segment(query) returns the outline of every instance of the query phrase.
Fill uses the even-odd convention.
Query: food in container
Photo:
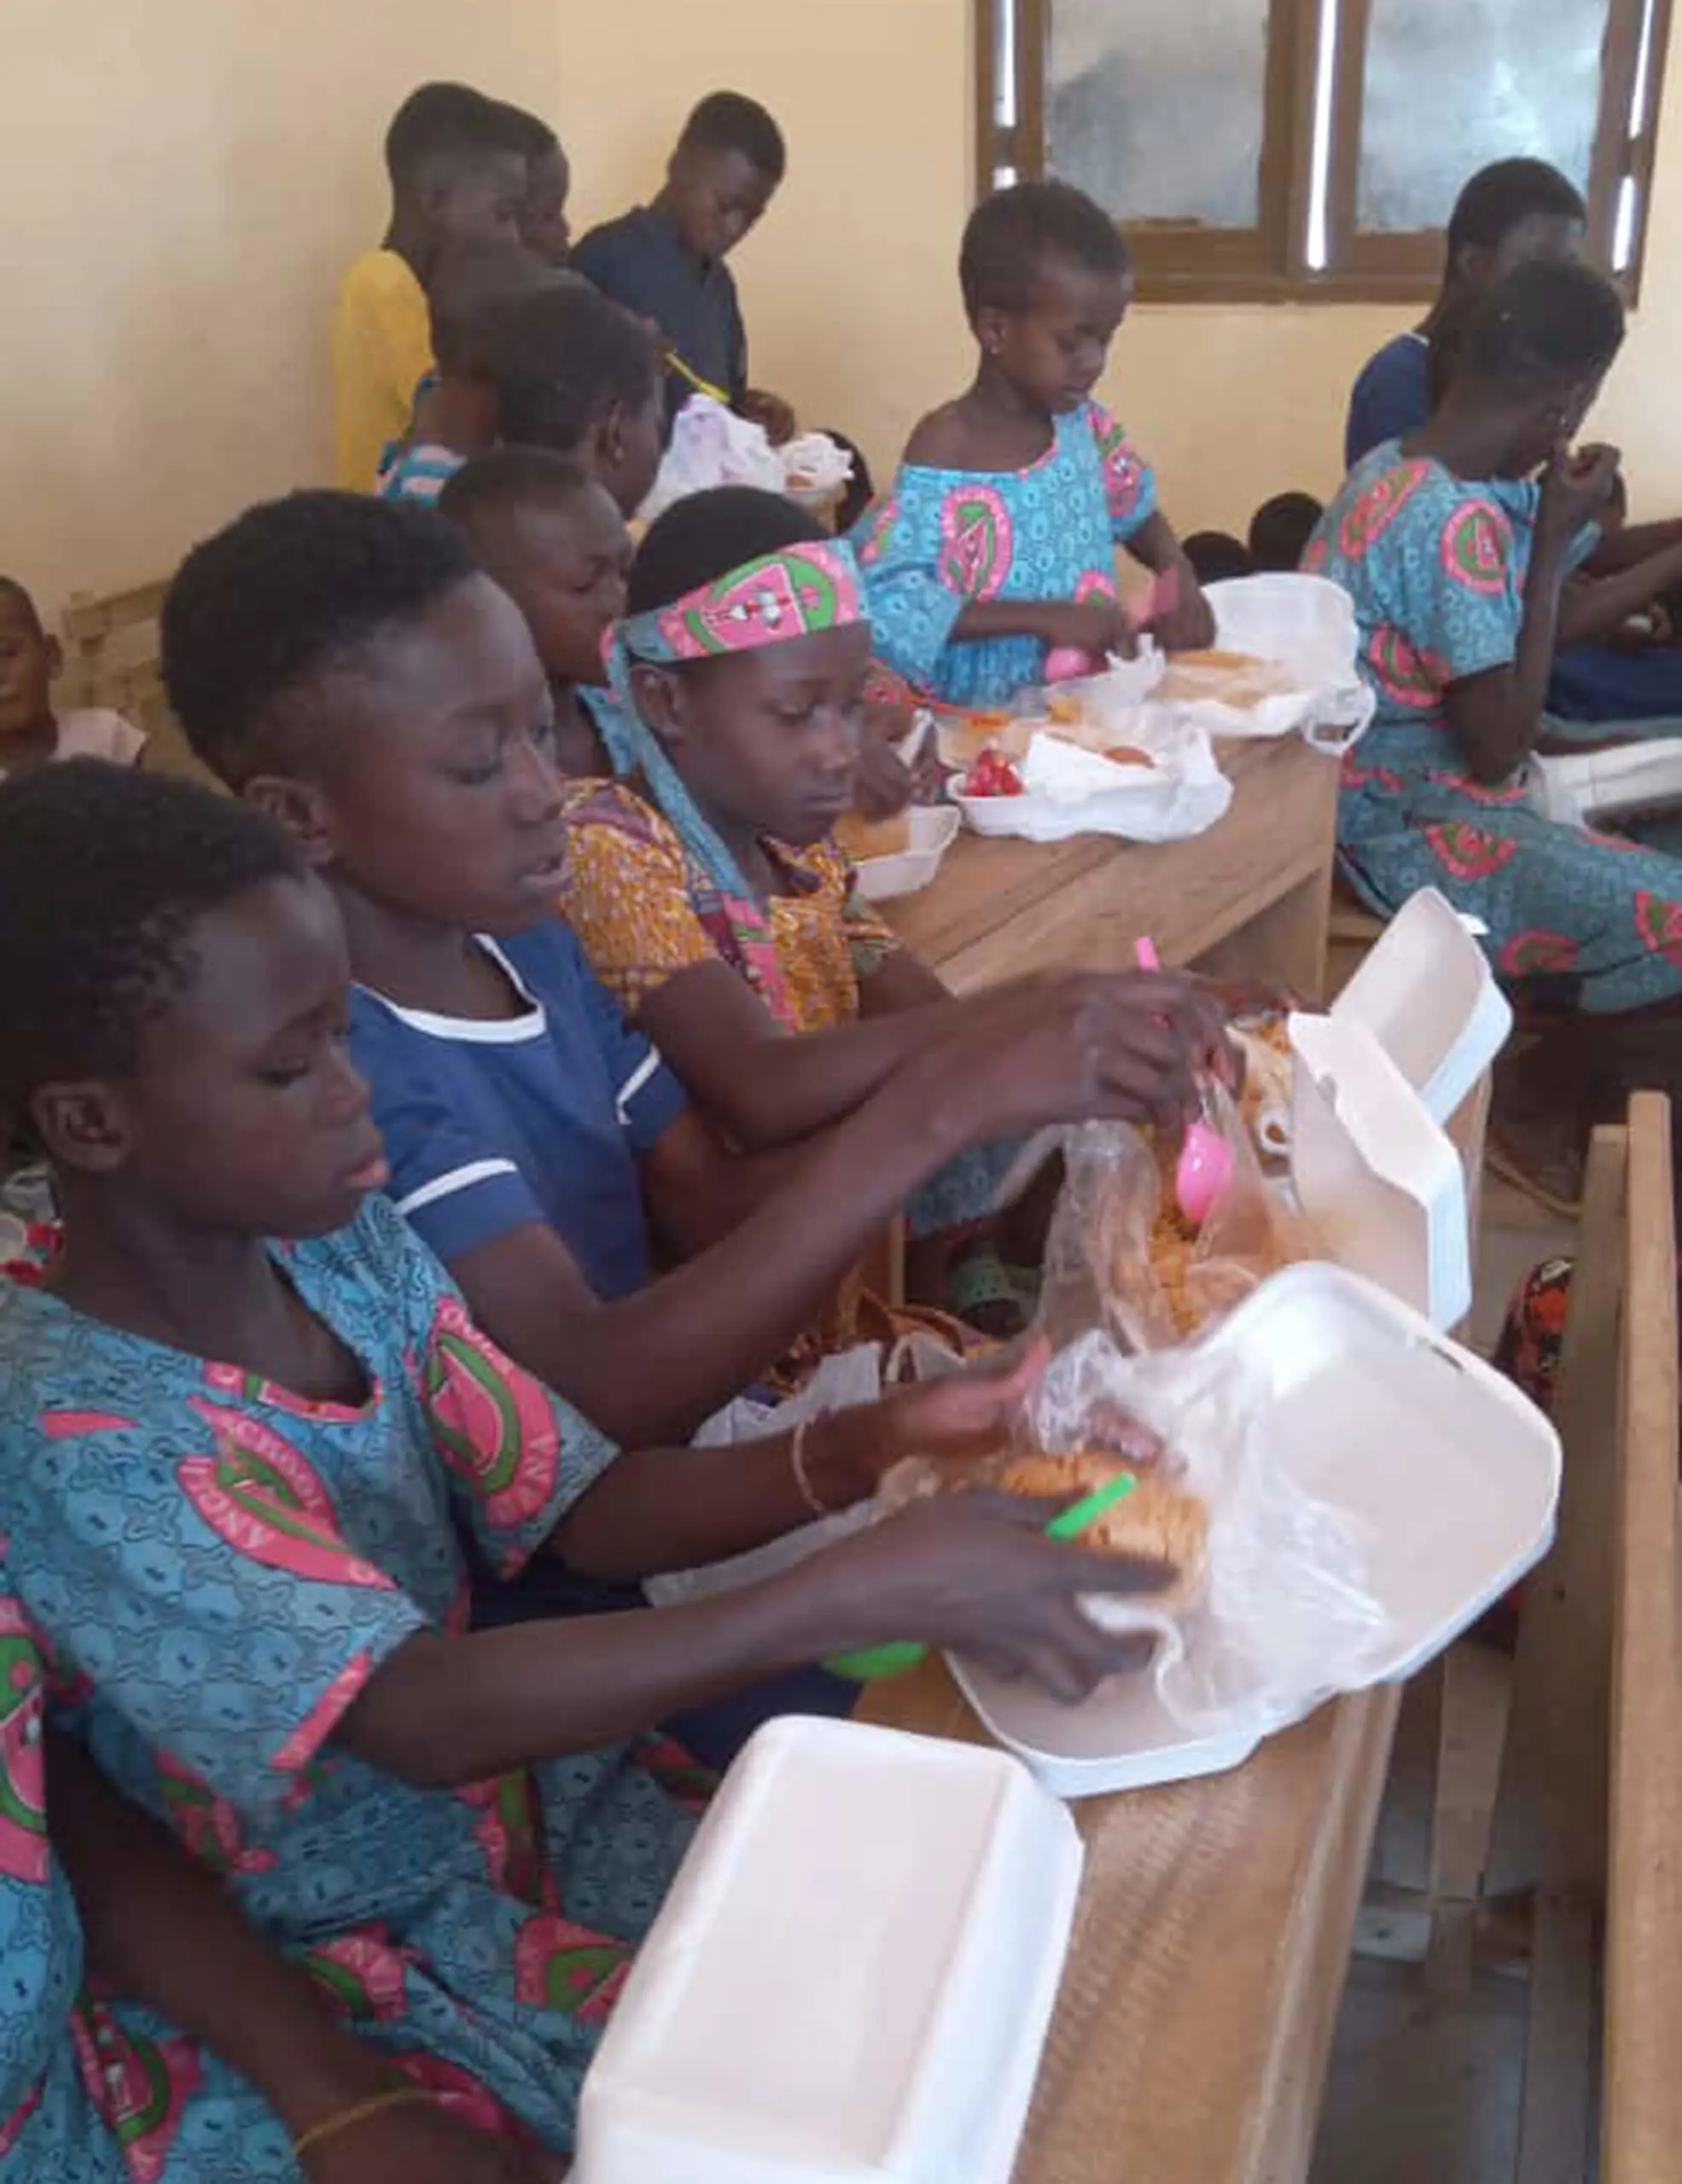
[[[1036,1498],[1088,1494],[1108,1484],[1120,1472],[1131,1476],[1136,1484],[1081,1534],[1083,1543],[1103,1551],[1162,1564],[1173,1577],[1141,1594],[1158,1606],[1188,1602],[1202,1588],[1210,1523],[1207,1506],[1199,1497],[1176,1486],[1165,1473],[1173,1467],[1171,1455],[1144,1466],[1099,1451],[1069,1454],[1027,1454],[1009,1460],[996,1480],[1004,1491]]]
[[[909,810],[882,820],[871,820],[855,810],[843,815],[832,829],[836,845],[856,863],[903,855],[911,846],[911,822]]]

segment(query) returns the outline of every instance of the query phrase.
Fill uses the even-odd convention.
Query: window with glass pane
[[[1048,168],[1085,189],[1122,222],[1183,222],[1223,229],[1250,229],[1259,225],[1269,0],[1056,0],[1051,15],[1045,99]]]
[[[1406,233],[1440,228],[1467,177],[1494,160],[1522,156],[1546,160],[1587,192],[1602,99],[1602,57],[1609,22],[1609,0],[1371,0],[1365,64],[1357,197],[1358,225],[1363,232]]]
[[[1591,257],[1633,279],[1641,258],[1673,0],[974,0],[982,182],[1054,172],[1085,189],[1129,229],[1143,293],[1161,298],[1204,295],[1430,297],[1441,272],[1441,230],[1461,187],[1483,165],[1516,155],[1549,160],[1584,190]]]

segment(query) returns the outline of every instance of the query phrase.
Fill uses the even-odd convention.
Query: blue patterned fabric
[[[441,1269],[387,1204],[376,1200],[341,1235],[286,1249],[282,1262],[301,1297],[364,1363],[368,1394],[356,1408],[317,1403],[89,1320],[43,1291],[11,1287],[0,1298],[5,1450],[0,1511],[16,1606],[55,1663],[54,1701],[114,1782],[222,1875],[259,1927],[319,1973],[359,2030],[427,2082],[556,2149],[571,2146],[578,2090],[602,2021],[689,1840],[692,1816],[668,1791],[681,1757],[652,1742],[614,1746],[452,1792],[412,1788],[334,1745],[335,1729],[381,1664],[418,1633],[464,1629],[468,1600],[457,1521],[499,1570],[521,1568],[613,1457],[611,1445],[479,1335]],[[0,2091],[21,2100],[76,1974],[56,1882],[23,1914],[8,1880]],[[177,2070],[141,2073],[168,2109],[152,2134],[160,2177],[289,2175],[262,2163],[211,2169],[193,2158],[184,2117],[197,2059],[183,2044]],[[50,2154],[29,2179],[90,2175]]]
[[[1530,809],[1522,778],[1489,787],[1475,781],[1443,706],[1449,685],[1510,665],[1516,658],[1539,494],[1534,485],[1461,479],[1430,459],[1406,459],[1392,442],[1357,467],[1316,531],[1303,566],[1340,584],[1353,598],[1360,635],[1362,672],[1378,700],[1374,724],[1345,762],[1339,816],[1339,857],[1353,886],[1376,909],[1389,914],[1421,886],[1432,886],[1491,928],[1484,946],[1506,979],[1544,979],[1592,1011],[1620,1012],[1673,997],[1682,988],[1682,863],[1641,842],[1557,824]],[[1576,542],[1575,560],[1593,547],[1592,528]]]
[[[886,497],[864,517],[854,535],[875,638],[874,653],[921,694],[957,706],[994,706],[1043,681],[1046,647],[1024,636],[953,642],[952,626],[968,604],[998,600],[1068,601],[1117,595],[1114,553],[1156,512],[1154,474],[1103,407],[1091,402],[1056,420],[1052,444],[1038,462],[1019,473],[973,473],[904,464]]]

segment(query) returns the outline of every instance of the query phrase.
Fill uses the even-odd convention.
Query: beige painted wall
[[[759,379],[861,439],[879,466],[891,462],[917,415],[960,386],[971,359],[956,292],[956,244],[970,197],[969,0],[4,0],[6,63],[0,74],[0,568],[16,568],[53,605],[73,587],[110,588],[165,570],[187,543],[250,499],[326,472],[325,328],[337,270],[384,216],[377,142],[394,102],[423,76],[457,73],[551,113],[573,150],[580,218],[597,218],[653,190],[674,130],[695,96],[726,83],[766,99],[789,130],[794,160],[786,190],[739,258]],[[1180,526],[1241,526],[1259,498],[1287,485],[1333,485],[1343,400],[1357,364],[1406,315],[1365,308],[1139,310],[1118,342],[1109,395],[1161,468]],[[1682,119],[1661,157],[1645,300],[1600,420],[1627,446],[1641,507],[1682,508],[1682,450],[1666,363],[1682,348]],[[1668,72],[1675,114],[1682,118],[1682,37]]]
[[[385,126],[400,97],[428,76],[463,76],[529,104],[553,103],[563,31],[556,0],[0,0],[0,569],[16,570],[52,604],[73,588],[111,589],[164,572],[186,545],[253,498],[328,475],[327,330],[334,288],[344,262],[383,229],[387,195],[379,149]]]
[[[579,213],[593,219],[655,188],[665,150],[693,95],[725,84],[764,98],[786,125],[792,144],[791,175],[766,221],[738,256],[757,379],[793,396],[804,415],[852,431],[878,464],[892,461],[916,416],[961,386],[973,358],[957,294],[956,251],[971,190],[970,0],[615,0],[600,9],[571,0],[566,9],[562,121],[574,155]],[[1339,479],[1343,404],[1359,364],[1411,314],[1374,307],[1179,307],[1139,308],[1117,342],[1107,394],[1161,470],[1170,508],[1181,528],[1242,527],[1259,500],[1289,485],[1329,492]],[[1596,427],[1624,439],[1641,507],[1682,508],[1682,433],[1674,419],[1669,361],[1682,346],[1682,33],[1673,43],[1668,90],[1675,117],[1661,157],[1644,302]]]

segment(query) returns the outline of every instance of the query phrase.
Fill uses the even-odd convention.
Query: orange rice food
[[[1099,1451],[1066,1455],[1027,1454],[1011,1459],[997,1480],[1004,1491],[1039,1498],[1085,1495],[1110,1482],[1120,1471],[1130,1473],[1137,1482],[1132,1491],[1115,1502],[1081,1536],[1085,1543],[1105,1552],[1162,1564],[1174,1573],[1172,1581],[1144,1595],[1155,1603],[1187,1600],[1201,1589],[1207,1560],[1209,1519],[1207,1506],[1200,1498],[1173,1484],[1158,1466],[1138,1466]]]

